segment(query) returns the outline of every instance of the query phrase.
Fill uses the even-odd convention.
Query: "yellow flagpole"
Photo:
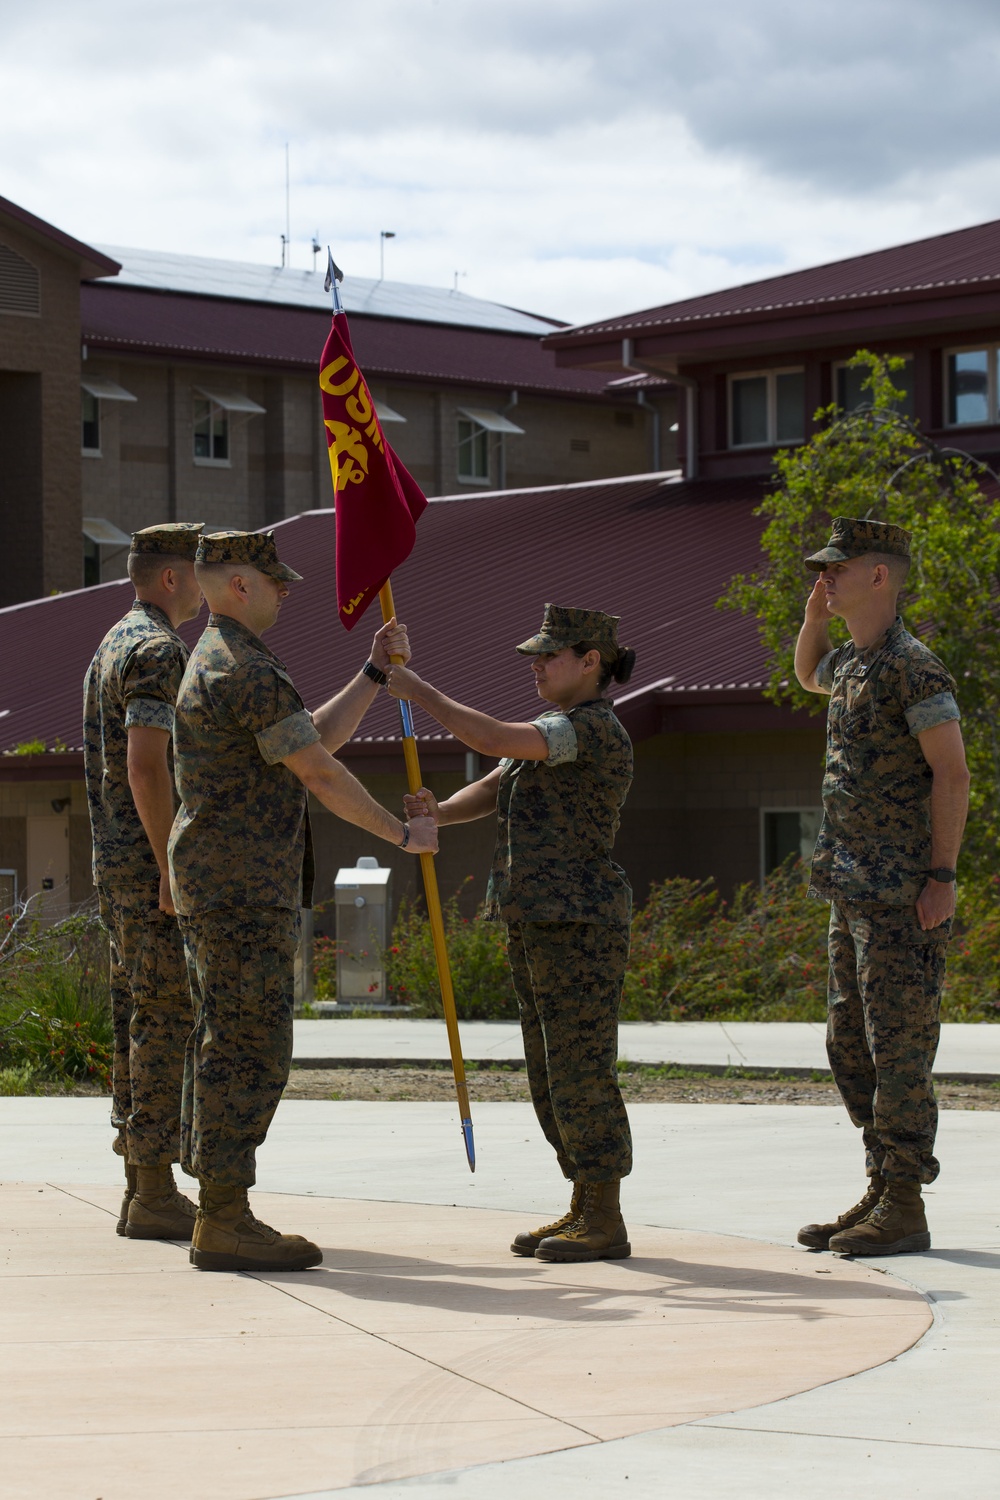
[[[475,1152],[472,1121],[444,925],[433,854],[423,853],[419,856],[436,961],[464,1142],[470,1170],[475,1172]],[[415,794],[422,785],[417,746],[408,703],[400,701],[403,726],[403,746],[409,791]],[[388,580],[379,593],[383,621],[387,622],[396,615],[391,585]]]

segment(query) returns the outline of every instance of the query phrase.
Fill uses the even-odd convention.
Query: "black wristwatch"
[[[945,867],[937,867],[925,872],[930,878],[940,883],[951,883],[956,881],[957,877],[957,870]]]
[[[364,664],[361,673],[379,685],[384,686],[387,682],[387,675],[375,666],[370,659]]]

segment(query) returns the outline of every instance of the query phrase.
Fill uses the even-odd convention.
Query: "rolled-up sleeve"
[[[832,692],[836,662],[837,648],[835,648],[823,656],[817,666],[814,674],[817,686],[822,691],[826,693]]]
[[[160,729],[171,735],[174,725],[174,703],[150,698],[134,697],[128,701],[125,714],[125,724],[126,730],[136,727],[146,727]]]
[[[905,715],[911,735],[916,736],[925,731],[952,720],[959,720],[961,716],[957,701],[951,692],[944,691],[935,694],[905,709]]]
[[[578,752],[578,742],[575,728],[569,717],[563,714],[552,714],[543,716],[533,722],[545,740],[548,748],[547,765],[554,766],[570,763],[576,760]]]
[[[267,764],[274,764],[321,739],[308,711],[303,709],[254,734],[262,757]]]

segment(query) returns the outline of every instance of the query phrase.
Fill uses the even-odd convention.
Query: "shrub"
[[[0,1067],[12,1079],[28,1074],[38,1079],[66,1083],[89,1081],[109,1088],[113,1046],[108,967],[107,940],[93,907],[87,907],[65,921],[48,926],[31,915],[30,905],[0,917]]]
[[[517,1018],[518,1009],[506,960],[505,930],[503,924],[483,921],[480,910],[472,919],[461,916],[457,893],[443,904],[444,926],[458,1014],[465,1019],[489,1020]],[[398,914],[386,958],[388,996],[411,1007],[412,1016],[442,1016],[442,1007],[436,961],[428,918],[419,906],[404,902]]]
[[[807,897],[801,863],[789,861],[771,874],[762,887],[741,885],[730,904],[723,902],[713,882],[673,878],[653,887],[647,903],[636,912],[633,922],[632,951],[623,995],[622,1020],[821,1020],[825,1012],[827,906]]]
[[[762,886],[742,885],[730,903],[724,901],[712,880],[670,879],[654,886],[646,903],[634,914],[631,956],[625,982],[621,1016],[623,1021],[823,1021],[826,1011],[828,904],[808,897],[805,868],[792,859],[771,874]],[[944,1021],[1000,1021],[1000,875],[983,884],[963,886],[960,901],[961,919],[952,942],[941,1014]],[[503,925],[461,917],[456,896],[445,904],[445,926],[459,1018],[468,1019],[514,1019],[518,1012],[505,959]],[[427,917],[419,906],[402,905],[387,956],[390,993],[424,1017],[442,1015],[437,972]]]

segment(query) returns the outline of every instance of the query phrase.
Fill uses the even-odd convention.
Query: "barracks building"
[[[791,851],[810,851],[819,820],[823,719],[765,701],[766,666],[754,622],[714,607],[732,575],[758,563],[760,522],[753,512],[767,486],[776,449],[808,439],[817,407],[835,400],[848,409],[861,398],[847,360],[860,346],[904,356],[909,408],[931,435],[989,459],[1000,450],[1000,221],[586,326],[472,330],[393,314],[349,310],[355,349],[381,407],[394,446],[431,496],[411,557],[393,577],[398,610],[411,629],[417,669],[444,690],[504,719],[529,719],[539,711],[528,669],[512,648],[536,627],[546,600],[621,614],[621,639],[638,650],[636,673],[616,703],[636,746],[636,776],[616,849],[641,901],[654,879],[714,876],[724,889],[759,878]],[[275,381],[307,407],[329,313],[207,294],[111,279],[127,253],[97,254],[71,241],[50,251],[51,263],[83,280],[87,367],[131,396],[99,395],[99,459],[81,459],[89,515],[126,531],[164,519],[205,519],[212,527],[275,525],[280,553],[303,575],[268,641],[313,707],[360,668],[377,621],[365,619],[348,635],[337,620],[334,591],[334,519],[327,494],[308,490],[325,461],[321,429],[285,405],[284,449],[267,447],[268,422],[279,407]],[[88,895],[90,854],[80,746],[80,682],[95,645],[132,596],[102,553],[101,585],[83,589],[44,573],[45,586],[67,591],[0,608],[0,870],[8,895],[62,884],[73,901]],[[395,704],[382,694],[341,756],[382,802],[397,808],[405,785]],[[369,852],[396,864],[395,897],[416,893],[415,866],[314,807],[320,900],[330,900],[335,869]],[[470,907],[482,896],[493,838],[486,822],[447,829],[438,863],[443,894],[462,888]],[[426,782],[442,795],[488,768],[418,713],[421,758]],[[480,337],[519,354],[521,377],[489,385],[486,360],[465,381],[434,363],[439,346],[470,347]],[[272,327],[292,328],[299,316],[311,320],[298,371],[253,370],[232,351],[279,351]],[[125,423],[140,420],[140,407],[172,414],[174,444],[139,459]],[[229,469],[194,462],[196,441],[211,460],[218,413],[228,411]],[[194,307],[208,306],[218,367],[186,340],[198,337]],[[117,488],[89,491],[106,453],[116,455]],[[597,471],[583,474],[566,466],[577,433]],[[548,391],[525,377],[531,359],[548,361]],[[462,455],[471,422],[480,467]],[[99,309],[124,309],[135,298],[132,325]],[[179,279],[160,256],[150,276]],[[196,280],[217,262],[187,263]],[[5,509],[10,459],[0,460]],[[534,448],[545,412],[551,437]],[[237,410],[237,393],[264,410]],[[488,426],[493,415],[524,431]],[[42,356],[57,340],[35,338]]]

